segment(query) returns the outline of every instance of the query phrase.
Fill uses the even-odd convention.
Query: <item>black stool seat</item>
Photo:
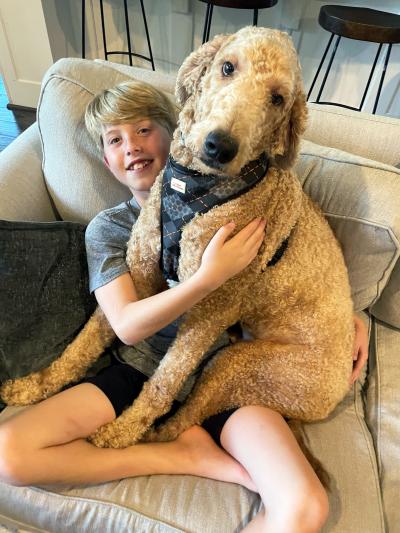
[[[219,7],[238,9],[249,9],[254,11],[253,18],[253,25],[257,27],[258,19],[258,13],[259,9],[274,7],[278,2],[278,0],[199,0],[202,2],[207,4],[207,8],[203,34],[203,43],[209,40],[211,24],[214,6]]]
[[[271,7],[277,4],[278,0],[199,0],[205,3],[211,4],[218,7],[223,7],[239,9],[259,9]]]
[[[356,40],[380,43],[400,43],[400,15],[367,8],[342,6],[336,5],[326,5],[321,7],[319,15],[319,23],[323,28],[336,35]]]
[[[383,45],[387,45],[386,53],[372,114],[376,112],[390,57],[393,44],[400,43],[400,15],[367,8],[332,5],[321,6],[318,20],[320,25],[332,34],[329,40],[308,93],[307,100],[309,100],[325,60],[326,56],[336,35],[336,42],[315,102],[328,105],[337,105],[345,108],[362,111]],[[328,76],[340,41],[342,37],[367,42],[378,43],[378,47],[359,108],[333,102],[321,102],[321,96]]]

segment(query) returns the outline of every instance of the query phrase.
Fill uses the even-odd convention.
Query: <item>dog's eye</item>
[[[224,62],[222,66],[222,72],[223,76],[231,76],[233,73],[235,69],[234,65],[231,62],[227,61],[228,62]]]
[[[277,93],[273,93],[271,96],[271,103],[276,106],[278,106],[282,104],[284,100],[282,96],[283,95],[281,95]]]

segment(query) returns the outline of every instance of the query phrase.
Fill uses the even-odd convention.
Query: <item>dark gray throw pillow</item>
[[[66,222],[37,223],[0,221],[0,383],[7,379],[22,376],[45,367],[61,354],[85,323],[96,307],[95,298],[89,294],[87,265],[84,238],[85,226],[77,223]]]

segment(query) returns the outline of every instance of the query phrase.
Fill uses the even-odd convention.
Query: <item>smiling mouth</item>
[[[128,166],[126,170],[131,171],[141,170],[142,169],[146,167],[151,163],[152,163],[152,160],[143,160],[141,161],[133,162],[129,165]]]

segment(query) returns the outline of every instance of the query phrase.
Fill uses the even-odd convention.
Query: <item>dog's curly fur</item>
[[[341,250],[320,211],[304,193],[295,175],[289,170],[296,156],[300,136],[305,128],[306,106],[297,56],[289,36],[276,30],[248,27],[233,35],[216,37],[191,54],[182,65],[177,78],[176,97],[182,108],[170,153],[181,164],[204,173],[217,172],[202,161],[204,140],[209,132],[221,129],[239,142],[238,154],[220,170],[224,175],[233,176],[247,163],[265,152],[270,159],[270,167],[265,177],[247,193],[194,218],[182,232],[179,280],[186,280],[198,269],[204,249],[216,231],[230,220],[237,222],[237,232],[256,217],[263,216],[267,221],[265,239],[255,260],[244,270],[211,294],[184,315],[175,341],[135,402],[115,421],[99,429],[90,439],[98,446],[124,447],[140,440],[171,440],[191,425],[201,423],[206,417],[231,407],[258,404],[273,408],[287,417],[308,421],[325,418],[348,391],[351,371],[354,330],[349,283]],[[8,403],[21,404],[37,401],[59,390],[65,383],[80,377],[114,336],[99,309],[64,354],[46,370],[3,385],[1,395]],[[127,260],[140,298],[148,297],[166,286],[159,268],[160,246],[160,200],[162,175],[156,181],[129,240]],[[239,320],[251,333],[254,340],[240,341],[220,351],[205,370],[184,406],[157,431],[151,429],[154,420],[168,411],[174,398],[188,375],[195,369],[204,353],[221,333]],[[266,266],[283,241],[289,237],[288,246],[281,260],[274,266]],[[227,60],[235,66],[234,75],[225,77],[221,73],[222,64]]]

